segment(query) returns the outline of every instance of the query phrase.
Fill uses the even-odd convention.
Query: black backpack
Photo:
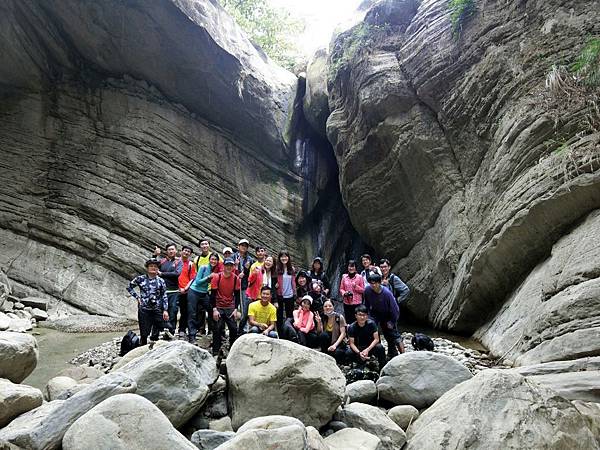
[[[135,348],[140,347],[140,338],[136,334],[136,333],[131,330],[129,330],[126,335],[122,338],[120,347],[120,351],[119,356],[123,356]]]
[[[433,340],[428,336],[424,334],[420,333],[415,333],[411,341],[412,346],[416,350],[423,350],[434,351],[435,345]]]

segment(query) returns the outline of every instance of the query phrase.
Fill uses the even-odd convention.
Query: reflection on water
[[[33,331],[40,334],[35,336],[37,340],[39,349],[39,357],[37,367],[23,383],[42,389],[46,384],[48,380],[64,369],[71,366],[68,361],[79,354],[102,343],[109,341],[115,337],[120,337],[124,335],[123,331],[116,332],[96,333],[66,333],[50,329],[42,328],[37,328]]]

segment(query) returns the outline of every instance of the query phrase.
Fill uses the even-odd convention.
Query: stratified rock
[[[471,378],[472,374],[465,366],[448,356],[426,351],[404,353],[397,356],[385,365],[376,384],[380,398],[384,399],[399,405],[412,405],[419,409],[429,406],[445,393],[456,385]]]
[[[36,297],[27,297],[20,299],[20,301],[23,305],[43,310],[43,311],[47,311],[48,309],[48,299]]]
[[[218,372],[214,358],[206,351],[183,341],[174,341],[162,346],[157,347],[140,357],[119,368],[115,373],[122,372],[134,379],[137,384],[137,394],[146,398],[155,404],[169,419],[175,427],[181,426],[199,410],[208,396],[210,386],[218,378]]]
[[[192,434],[191,441],[198,449],[203,450],[213,450],[222,444],[233,438],[236,434],[233,432],[221,432],[213,430],[198,430]]]
[[[355,428],[345,428],[325,438],[324,442],[328,445],[331,450],[381,450],[384,448],[379,438],[371,433]]]
[[[0,269],[0,311],[4,310],[3,306],[11,293],[10,281],[4,272]]]
[[[45,404],[35,410],[20,416],[0,431],[0,441],[3,439],[14,444],[25,448],[37,450],[50,450],[60,448],[62,439],[65,433],[76,420],[95,406],[112,396],[120,394],[133,392],[137,389],[135,382],[125,374],[119,373],[107,374],[66,400],[56,400]]]
[[[279,414],[296,417],[306,425],[319,427],[327,423],[343,399],[345,379],[333,358],[320,352],[284,340],[274,339],[259,335],[244,335],[235,342],[230,351],[227,360],[227,368],[232,419],[234,430],[252,418],[266,415]]]
[[[44,396],[45,400],[50,401],[57,399],[66,391],[73,388],[78,385],[77,381],[69,377],[63,376],[58,376],[49,380],[45,387],[44,392]]]
[[[355,382],[348,384],[345,389],[345,402],[371,403],[377,399],[377,389],[375,383],[371,380],[360,380]]]
[[[357,428],[363,430],[376,436],[381,440],[381,445],[383,449],[392,450],[402,448],[406,440],[406,436],[403,430],[380,409],[374,406],[362,403],[351,403],[338,410],[336,414],[336,419],[344,422],[351,428]]]
[[[67,431],[62,440],[62,449],[67,450],[87,450],[92,448],[102,450],[141,448],[171,449],[175,450],[184,449],[191,450],[197,448],[174,428],[165,415],[153,404],[145,398],[135,394],[123,394],[114,396],[102,402],[80,417]]]
[[[517,374],[498,370],[485,370],[470,380],[457,386],[445,394],[419,417],[408,430],[408,443],[406,450],[433,448],[442,450],[468,447],[473,450],[494,449],[514,450],[528,448],[542,449],[599,448],[584,418],[570,402],[557,395],[554,391],[538,385]]]
[[[0,378],[5,378],[15,383],[20,383],[34,370],[37,364],[38,356],[37,340],[32,335],[6,331],[0,332]]]
[[[43,403],[43,397],[41,391],[38,389],[27,385],[15,384],[5,379],[0,378],[0,429],[7,424],[14,418],[21,414],[38,407]]]
[[[1,312],[0,313],[0,331],[4,331],[9,329],[10,325],[10,319],[5,313]]]
[[[306,88],[303,100],[303,108],[304,116],[314,130],[325,138],[326,136],[326,123],[329,112],[327,85],[327,49],[318,49],[308,62],[306,73]]]
[[[587,402],[576,400],[572,402],[585,419],[592,433],[596,438],[598,444],[600,447],[600,404],[596,402]]]
[[[398,425],[402,430],[406,431],[409,425],[415,421],[419,417],[419,412],[414,406],[408,405],[399,405],[390,409],[387,413],[388,417]]]
[[[253,429],[240,433],[239,432],[230,440],[218,447],[219,450],[262,450],[266,449],[273,450],[306,450],[307,446],[307,437],[304,425],[289,425],[278,428],[270,429]]]

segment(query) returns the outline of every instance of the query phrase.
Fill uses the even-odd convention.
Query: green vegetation
[[[575,61],[571,66],[571,70],[586,86],[596,86],[600,85],[600,38],[590,38]]]
[[[272,7],[267,0],[219,0],[224,9],[234,18],[237,23],[247,34],[250,39],[257,45],[261,47],[268,56],[280,65],[290,70],[303,59],[296,42],[305,25],[303,21],[293,17],[288,12]]]
[[[453,36],[458,37],[462,29],[463,25],[468,18],[474,14],[475,10],[475,0],[450,0],[448,6],[451,11],[450,18],[452,26]]]

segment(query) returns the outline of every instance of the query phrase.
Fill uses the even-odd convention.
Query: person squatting
[[[386,354],[380,336],[386,339],[389,359],[404,351],[401,334],[398,327],[401,305],[409,297],[410,289],[398,276],[392,273],[390,261],[382,258],[377,266],[368,254],[362,255],[360,274],[355,260],[350,260],[340,282],[339,291],[343,312],[336,312],[334,301],[330,296],[331,288],[321,257],[316,257],[308,270],[298,270],[293,266],[289,252],[281,250],[276,257],[269,255],[264,247],[257,246],[253,257],[249,252],[249,240],[240,239],[236,253],[231,247],[225,247],[220,255],[212,250],[208,238],[199,242],[200,254],[192,259],[193,249],[190,245],[183,245],[178,257],[177,244],[171,243],[165,247],[165,253],[157,246],[152,257],[145,262],[146,274],[135,276],[126,289],[137,301],[141,345],[155,342],[163,330],[165,339],[180,338],[196,345],[198,335],[212,335],[211,351],[215,357],[221,352],[226,327],[230,346],[244,333],[259,333],[272,338],[283,338],[321,351],[334,357],[339,364],[355,363],[362,366],[372,357],[376,358],[381,369],[386,362]]]

